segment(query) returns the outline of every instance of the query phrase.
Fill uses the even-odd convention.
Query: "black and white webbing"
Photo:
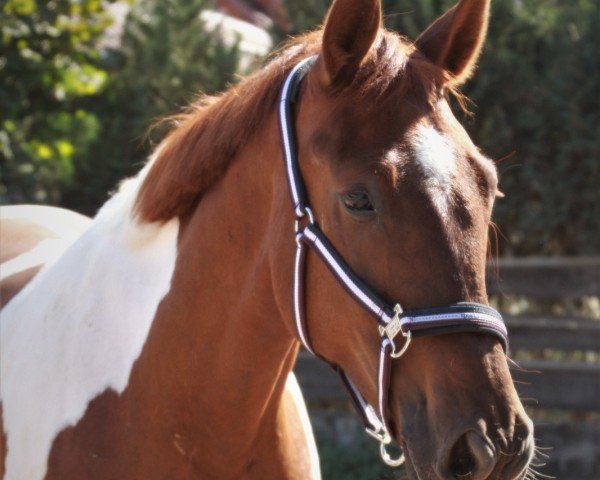
[[[367,432],[380,442],[382,459],[389,465],[398,466],[403,462],[403,456],[396,460],[391,459],[384,448],[392,441],[388,421],[388,395],[392,359],[402,356],[413,337],[459,332],[480,332],[496,335],[506,351],[508,344],[507,331],[501,315],[489,306],[473,303],[459,303],[449,306],[407,311],[403,311],[399,304],[392,305],[377,294],[349,267],[318,225],[310,206],[297,158],[297,150],[293,116],[293,105],[297,100],[300,83],[314,62],[316,57],[309,57],[296,65],[286,78],[281,94],[279,108],[279,118],[286,171],[296,218],[295,227],[296,250],[294,268],[293,302],[296,328],[301,341],[308,350],[328,363],[338,373],[347,389],[355,407],[362,419]],[[371,406],[339,365],[332,364],[319,355],[313,348],[304,311],[304,262],[308,247],[315,251],[337,279],[357,302],[370,312],[378,323],[381,342],[378,375],[378,401],[377,410]],[[404,343],[399,350],[396,343],[397,337],[403,337]]]

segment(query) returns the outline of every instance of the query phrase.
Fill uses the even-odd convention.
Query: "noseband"
[[[458,332],[476,332],[494,335],[500,340],[506,352],[508,345],[507,330],[500,314],[490,306],[474,303],[459,303],[444,307],[404,311],[399,303],[392,305],[377,294],[353,272],[319,227],[310,206],[298,162],[293,116],[293,106],[297,100],[300,83],[314,62],[316,57],[310,57],[300,62],[290,73],[285,81],[280,98],[279,115],[282,142],[288,180],[296,217],[295,228],[296,251],[294,269],[294,313],[297,332],[304,346],[312,353],[326,362],[337,372],[347,389],[358,413],[362,419],[367,433],[380,442],[380,452],[384,462],[393,467],[401,465],[404,460],[403,454],[397,459],[392,459],[386,450],[392,439],[388,419],[388,395],[392,360],[400,357],[408,348],[412,338]],[[304,263],[308,247],[312,247],[333,274],[355,300],[370,312],[378,323],[378,328],[381,338],[378,377],[378,413],[366,400],[341,367],[326,360],[313,349],[304,312]],[[398,345],[398,339],[402,339],[402,345]]]

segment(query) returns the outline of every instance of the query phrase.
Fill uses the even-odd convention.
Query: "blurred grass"
[[[316,437],[321,463],[322,476],[323,480],[397,480],[405,478],[404,469],[386,467],[379,455],[379,444],[365,435],[359,435],[358,440],[348,445],[320,436]]]

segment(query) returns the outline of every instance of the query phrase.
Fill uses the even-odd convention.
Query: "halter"
[[[367,433],[380,442],[380,451],[383,462],[395,468],[405,461],[402,453],[398,459],[392,459],[385,448],[392,442],[388,420],[388,394],[392,360],[401,357],[409,347],[412,338],[458,332],[478,332],[494,335],[500,340],[506,352],[508,345],[507,330],[500,314],[490,306],[474,303],[459,303],[444,307],[404,311],[399,303],[392,305],[381,297],[359,278],[343,259],[320,228],[311,209],[297,159],[297,151],[292,107],[298,98],[299,85],[317,57],[310,57],[298,63],[286,78],[280,98],[279,119],[287,176],[296,218],[294,230],[296,246],[293,293],[294,315],[297,332],[306,349],[330,365],[341,378],[349,393],[353,403],[364,424]],[[341,367],[326,360],[313,349],[304,312],[304,262],[308,247],[312,248],[354,299],[376,318],[381,339],[378,375],[378,412],[369,404]],[[402,344],[398,345],[398,339],[402,340]]]

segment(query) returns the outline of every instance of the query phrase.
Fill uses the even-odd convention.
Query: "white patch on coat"
[[[0,331],[0,399],[2,403],[4,429],[7,439],[6,480],[42,480],[46,474],[48,457],[53,440],[64,429],[77,423],[83,416],[90,401],[107,389],[122,393],[127,386],[132,367],[142,350],[159,303],[169,290],[176,257],[178,221],[173,220],[164,225],[138,225],[130,214],[139,186],[149,165],[136,178],[126,182],[120,190],[101,210],[89,228],[51,267],[43,269],[1,312]]]
[[[5,262],[0,265],[0,282],[11,276],[37,266],[44,265],[48,266],[54,263],[65,251],[73,242],[76,238],[69,238],[67,239],[47,239],[40,242],[32,249],[10,260]]]
[[[434,206],[443,219],[448,216],[448,207],[456,166],[456,151],[449,138],[429,124],[418,125],[411,136],[411,144],[417,162],[425,175],[426,187],[431,197]]]
[[[20,255],[5,262],[0,265],[0,281],[18,273],[40,265],[48,266],[55,262],[66,250],[91,224],[91,219],[74,212],[60,208],[36,205],[18,205],[14,206],[0,206],[0,221],[13,220],[24,222],[29,222],[33,225],[47,229],[51,238],[44,239],[28,251],[24,252]]]
[[[311,423],[308,414],[304,399],[295,375],[293,372],[290,372],[287,378],[285,388],[290,394],[295,403],[296,409],[302,425],[306,440],[306,443],[309,453],[311,468],[311,476],[309,480],[321,480],[320,462]]]

